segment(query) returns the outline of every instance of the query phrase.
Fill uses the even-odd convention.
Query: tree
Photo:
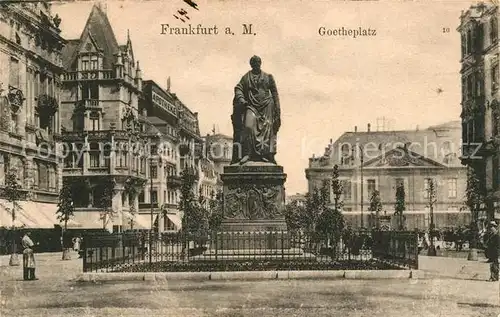
[[[212,194],[212,198],[209,203],[210,207],[209,227],[211,231],[216,231],[219,229],[223,219],[223,213],[224,203],[223,192],[219,191],[214,195],[213,191]]]
[[[106,177],[100,185],[102,190],[102,194],[100,198],[100,205],[102,209],[103,230],[104,228],[105,230],[108,223],[114,216],[115,212],[112,207],[112,203],[113,197],[116,193],[115,186],[116,184],[113,178]]]
[[[10,258],[9,265],[14,266],[19,266],[19,261],[17,253],[17,239],[15,222],[16,220],[16,209],[18,206],[18,202],[21,198],[22,194],[22,187],[19,181],[16,169],[10,169],[7,174],[5,178],[5,184],[4,193],[8,201],[12,203],[12,253]]]
[[[486,200],[486,197],[484,187],[475,168],[471,167],[468,167],[467,174],[467,181],[465,197],[465,204],[471,215],[470,234],[471,238],[468,259],[471,260],[477,260],[478,228],[478,220],[479,212]]]
[[[342,202],[341,197],[343,190],[343,186],[339,178],[339,172],[338,167],[336,164],[333,169],[331,184],[333,195],[333,208],[329,208],[328,204],[330,196],[330,189],[329,182],[325,181],[319,192],[320,193],[319,202],[321,212],[317,220],[316,231],[328,241],[329,246],[331,241],[334,243],[340,240],[345,223],[342,213],[343,202]]]
[[[427,191],[427,196],[429,201],[428,208],[429,206],[430,216],[429,232],[430,240],[430,245],[428,251],[428,256],[436,256],[436,250],[434,244],[435,227],[434,222],[434,216],[433,212],[434,210],[434,206],[437,201],[436,196],[436,188],[435,183],[433,179],[428,179],[427,182],[428,182]]]
[[[334,209],[337,210],[341,210],[343,207],[343,203],[341,200],[341,196],[343,192],[343,185],[339,178],[339,174],[338,165],[335,165],[333,169],[332,176],[332,188],[334,204]]]
[[[380,193],[378,190],[374,190],[370,198],[370,204],[368,210],[372,213],[372,217],[374,213],[375,215],[375,220],[376,228],[379,229],[380,225],[379,219],[380,213],[383,209],[383,206],[381,200]]]
[[[70,219],[74,216],[74,208],[71,189],[71,185],[69,182],[65,181],[60,191],[59,196],[58,208],[56,212],[58,220],[64,223],[62,238],[63,244],[63,253],[62,260],[71,260],[67,238],[67,224]]]
[[[285,205],[285,211],[284,209],[286,224],[287,222],[287,228],[291,231],[297,231],[301,229],[308,229],[304,225],[304,221],[307,217],[306,208],[305,206],[299,204],[298,200],[295,200]]]
[[[183,213],[182,224],[182,232],[191,233],[196,235],[205,234],[208,230],[208,223],[207,210],[203,207],[204,199],[200,194],[197,200],[194,191],[194,186],[196,179],[194,173],[189,169],[184,169],[181,173],[181,180],[182,180],[180,201],[179,205],[180,209]]]
[[[405,225],[404,224],[404,216],[403,214],[406,209],[405,196],[405,191],[404,184],[398,184],[396,188],[396,193],[395,212],[394,214],[396,215],[398,224],[398,230],[404,230]]]

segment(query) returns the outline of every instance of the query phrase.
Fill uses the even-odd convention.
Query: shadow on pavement
[[[459,306],[475,307],[482,308],[499,308],[500,306],[500,305],[496,305],[487,303],[466,303],[460,302],[456,304]]]

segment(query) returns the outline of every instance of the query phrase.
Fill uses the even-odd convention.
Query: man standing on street
[[[35,263],[34,252],[33,248],[35,245],[30,237],[31,233],[27,232],[22,239],[23,255],[23,276],[24,280],[39,280],[35,276]]]
[[[498,256],[499,258],[500,237],[498,233],[497,224],[495,221],[491,221],[489,225],[489,229],[487,235],[486,250],[485,254],[488,259],[488,262],[490,262],[490,281],[499,281],[499,263]]]

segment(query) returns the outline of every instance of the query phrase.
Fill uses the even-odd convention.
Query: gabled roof
[[[77,48],[80,44],[80,40],[78,39],[72,39],[74,40],[69,40],[63,48],[62,51],[62,57],[63,65],[64,69],[69,70],[73,68],[72,65],[75,60],[77,53]]]
[[[384,167],[382,168],[393,167],[397,168],[400,167],[440,167],[444,168],[446,166],[431,159],[425,157],[421,155],[409,150],[404,148],[395,148],[386,153],[384,153],[378,157],[363,163],[363,168],[372,167]]]
[[[358,132],[345,132],[332,144],[327,147],[324,155],[320,158],[310,159],[313,161],[317,160],[322,161],[324,166],[342,165],[342,158],[346,156],[343,152],[344,145],[348,151],[352,151],[358,146],[364,149],[368,153],[369,159],[377,158],[381,155],[399,147],[403,147],[406,143],[409,149],[414,152],[433,161],[441,163],[447,161],[447,156],[451,153],[455,153],[457,158],[461,149],[461,125],[460,121],[453,121],[430,127],[426,129],[418,130],[384,131]],[[456,159],[446,165],[461,165],[460,161]],[[364,159],[368,162],[368,157]]]
[[[83,42],[86,42],[87,38],[90,34],[98,47],[103,50],[104,57],[103,60],[103,65],[104,69],[111,69],[114,61],[114,55],[119,52],[119,47],[110,23],[106,14],[96,5],[94,5],[88,18],[79,40],[78,46],[83,45]],[[63,65],[68,66],[67,70],[73,70],[73,63],[77,53],[77,45],[72,45],[63,52]]]

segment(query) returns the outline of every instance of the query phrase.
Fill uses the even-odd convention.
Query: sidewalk
[[[425,278],[449,278],[475,280],[488,280],[490,276],[489,263],[486,263],[486,258],[479,258],[478,261],[469,261],[465,258],[439,257],[432,257],[419,255],[418,269],[425,272]]]

